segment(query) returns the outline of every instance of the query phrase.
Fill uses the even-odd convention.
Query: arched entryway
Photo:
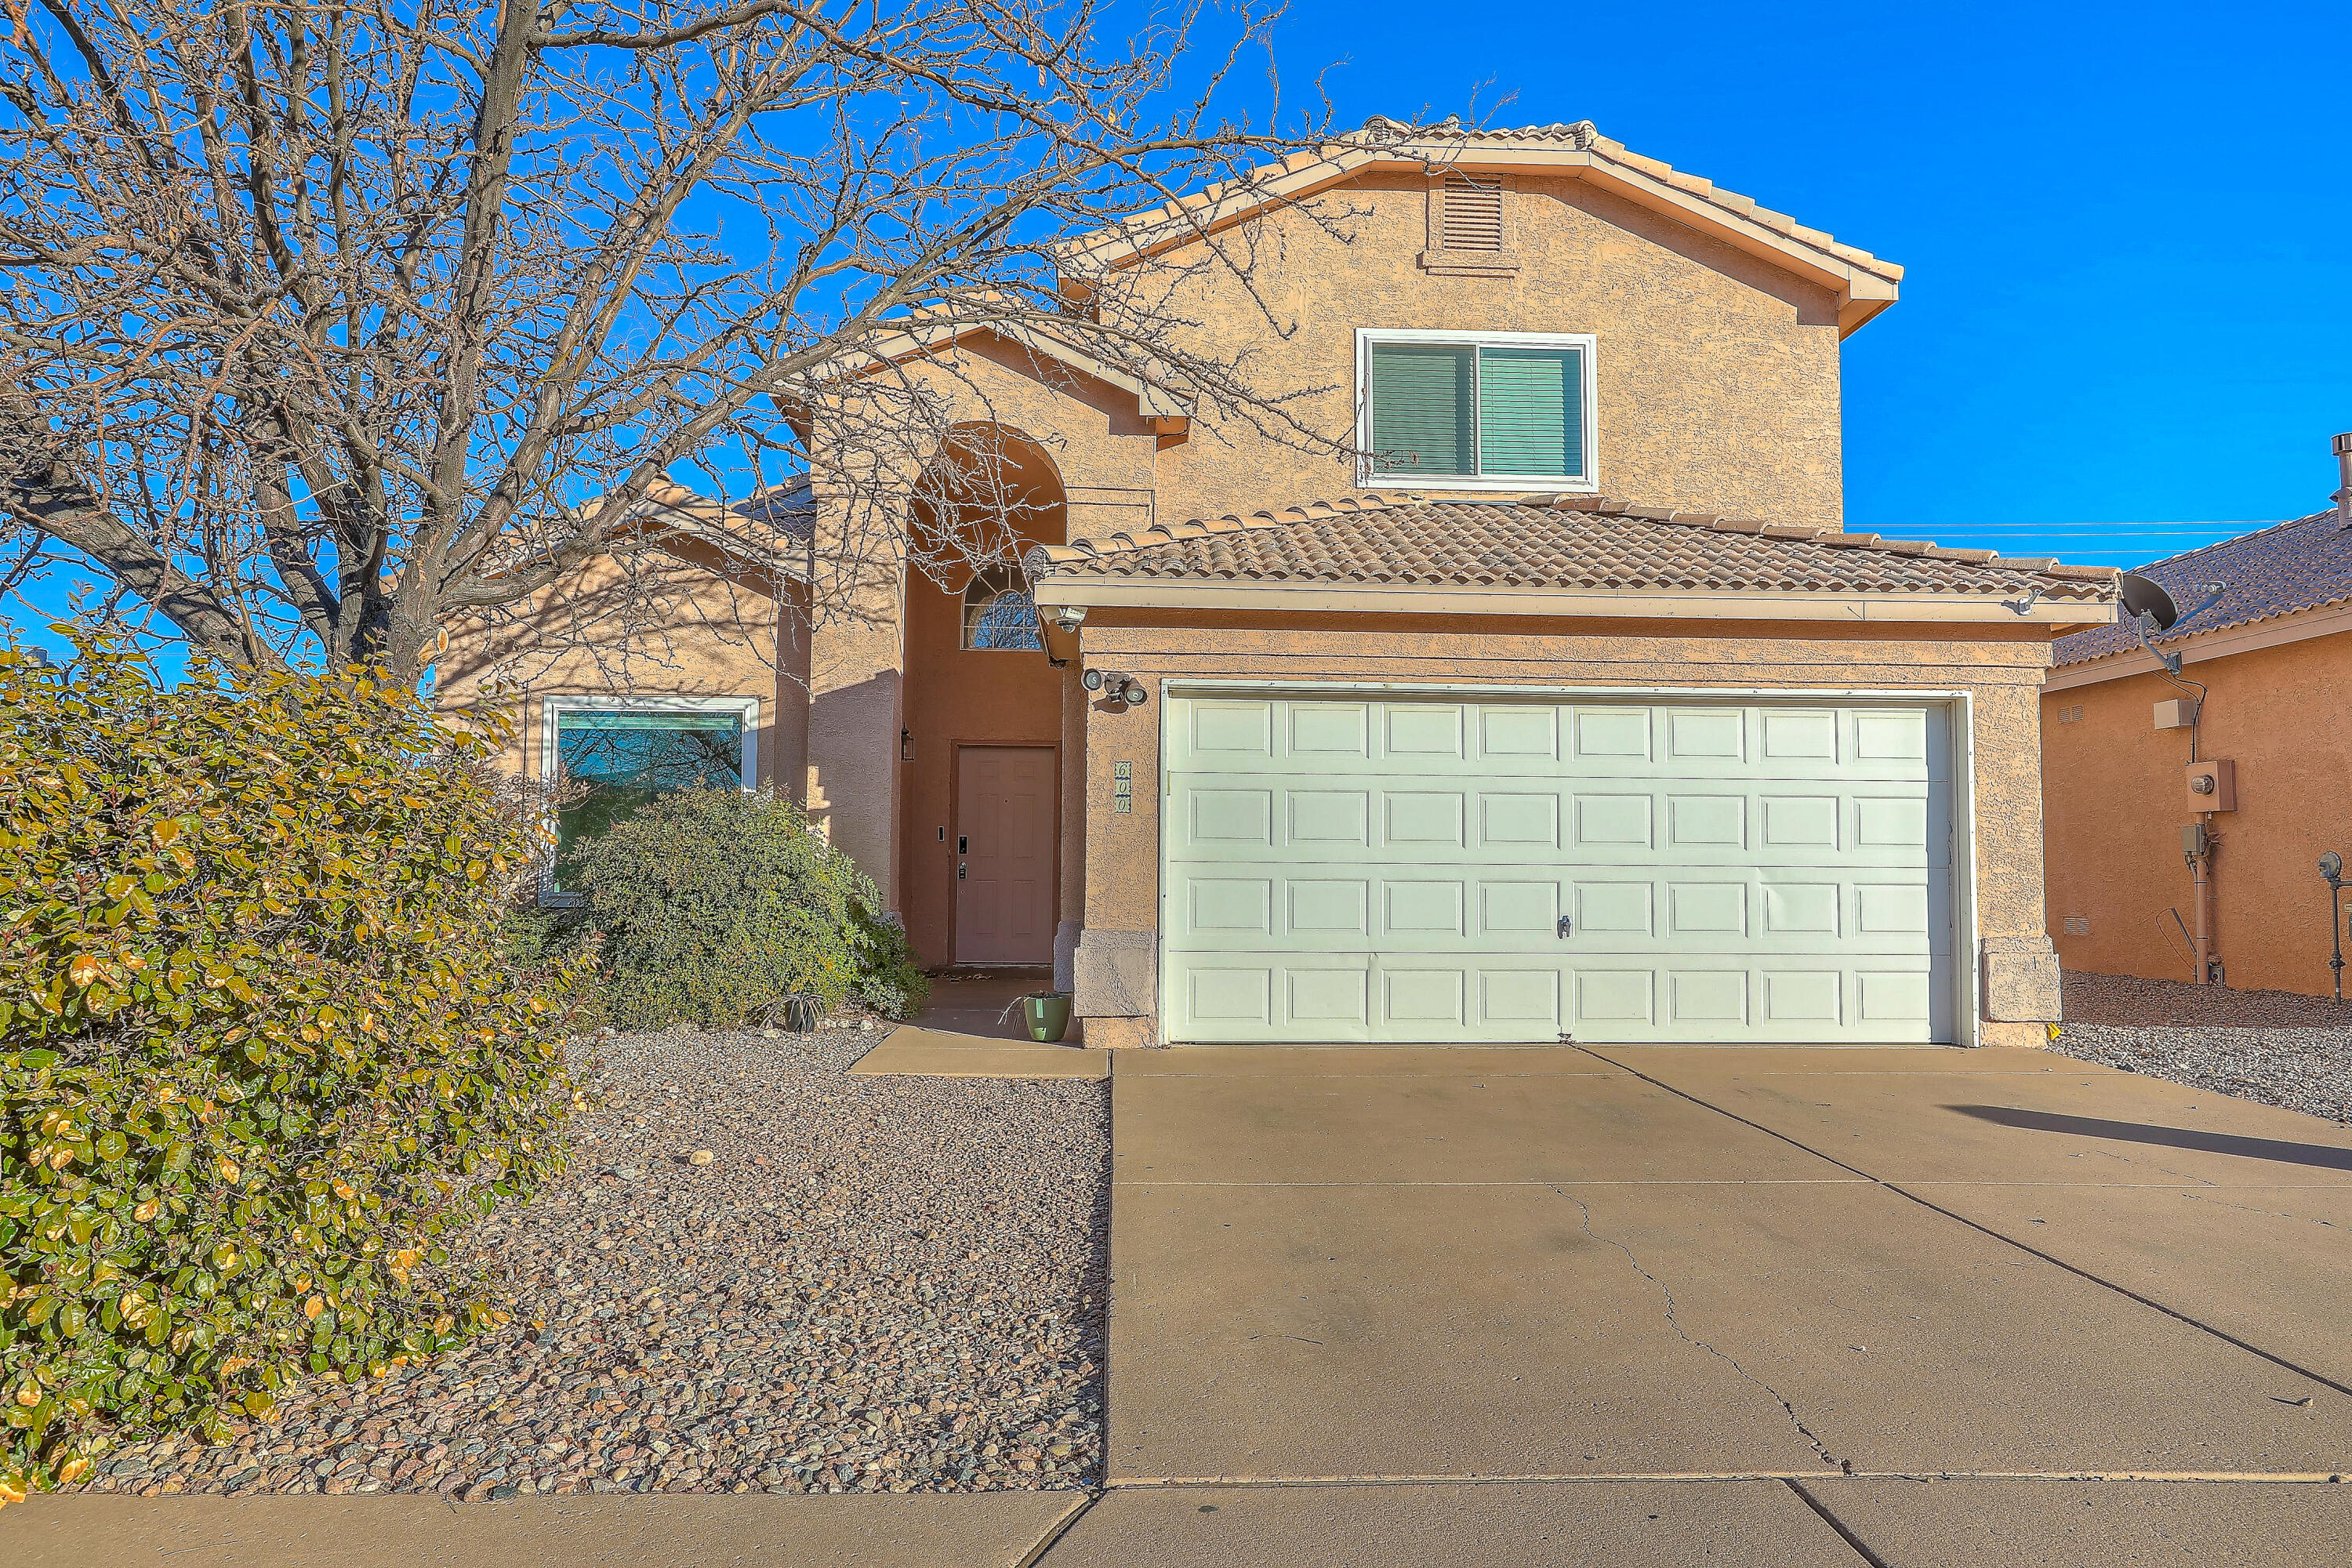
[[[919,480],[910,505],[905,622],[906,728],[901,739],[902,878],[898,899],[916,952],[927,966],[1042,967],[1052,962],[1058,899],[1061,679],[1039,646],[1020,558],[1031,545],[1066,541],[1066,497],[1058,467],[1045,448],[1024,432],[999,423],[955,426]]]

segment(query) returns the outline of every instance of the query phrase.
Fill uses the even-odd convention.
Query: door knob
[[[963,864],[959,864],[957,876],[959,880],[966,879],[967,874],[967,866]]]

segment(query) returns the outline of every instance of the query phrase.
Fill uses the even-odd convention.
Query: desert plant
[[[771,793],[703,787],[662,795],[581,846],[563,871],[563,885],[583,894],[599,941],[604,1004],[615,1025],[655,1029],[677,1023],[733,1027],[796,994],[814,997],[829,1008],[855,996],[890,1016],[907,1016],[921,1005],[925,987],[900,930],[877,916],[879,896],[854,862],[811,828],[799,806]]]
[[[496,942],[514,876],[537,853],[530,819],[500,809],[480,762],[503,741],[440,724],[413,690],[353,673],[330,681],[282,671],[233,676],[202,668],[167,685],[118,639],[86,639],[69,669],[50,670],[14,646],[0,650],[0,1501],[77,1479],[112,1441],[143,1432],[192,1430],[217,1441],[303,1378],[359,1379],[427,1355],[502,1316],[487,1282],[452,1261],[453,1230],[561,1168],[559,1119],[571,1101],[561,1058],[577,963],[531,970],[507,962]]]

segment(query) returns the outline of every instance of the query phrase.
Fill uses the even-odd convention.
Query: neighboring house
[[[2184,852],[2183,828],[2205,827],[2209,952],[2231,987],[2332,994],[2331,894],[2316,865],[2324,851],[2352,857],[2352,473],[2340,506],[2142,567],[2188,611],[2221,583],[2220,599],[2152,639],[2155,649],[2183,660],[2177,680],[2124,625],[2063,637],[2042,700],[2051,928],[2066,969],[2194,980],[2199,868]],[[2224,765],[2221,797],[2190,793],[2191,760]]]
[[[513,635],[460,640],[441,670],[448,701],[496,668],[527,688],[523,767],[603,753],[608,778],[675,754],[688,775],[774,782],[873,875],[929,964],[1054,964],[1090,1043],[1491,1040],[2034,1043],[2058,1010],[2057,963],[2044,928],[2037,698],[2054,635],[2113,620],[2116,574],[1842,532],[1840,340],[1896,300],[1900,268],[1572,124],[1402,141],[1378,124],[1242,195],[1207,194],[1209,226],[1258,225],[1259,297],[1294,302],[1296,330],[1268,331],[1237,283],[1198,270],[1200,331],[1259,334],[1259,374],[1332,389],[1306,416],[1368,456],[1352,470],[1205,417],[1044,337],[971,331],[913,361],[1003,454],[1030,549],[966,584],[841,565],[852,524],[824,490],[808,499],[807,554],[753,616],[734,583],[677,585],[710,630],[617,627],[594,657]],[[1119,231],[1083,247],[1092,266],[1171,267]],[[551,625],[593,599],[587,585],[544,606]],[[1310,217],[1318,203],[1347,213],[1345,243]],[[626,687],[606,675],[661,641]]]

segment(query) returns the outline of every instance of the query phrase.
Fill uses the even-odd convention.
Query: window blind
[[[1382,474],[1459,475],[1475,471],[1475,351],[1467,345],[1413,343],[1373,343],[1369,357],[1371,437],[1374,468]]]
[[[1483,476],[1582,477],[1581,379],[1579,350],[1482,346],[1478,351],[1477,431],[1478,473]]]

